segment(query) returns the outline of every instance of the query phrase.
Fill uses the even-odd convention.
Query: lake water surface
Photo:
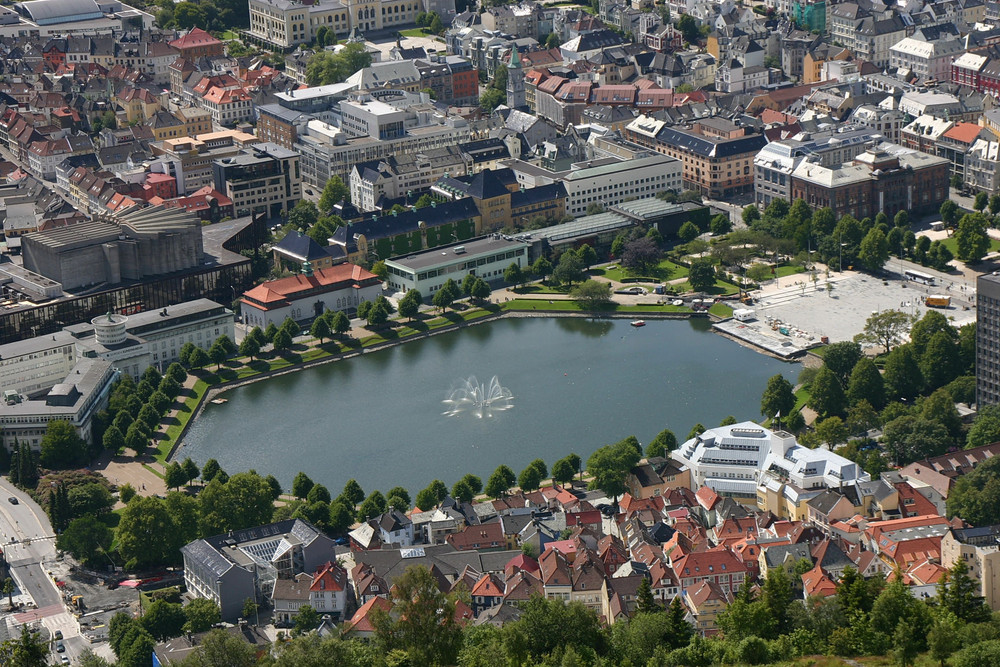
[[[769,377],[780,372],[793,381],[800,366],[777,361],[710,332],[707,319],[652,321],[637,329],[624,320],[590,320],[571,318],[510,318],[459,330],[237,388],[226,393],[226,405],[209,405],[189,431],[178,457],[191,456],[199,465],[214,457],[230,474],[251,468],[277,476],[286,490],[299,470],[337,495],[349,477],[357,479],[366,492],[402,484],[414,494],[437,477],[449,485],[469,471],[485,478],[502,462],[518,472],[532,459],[541,458],[550,464],[571,451],[585,459],[597,448],[633,434],[645,445],[663,428],[671,428],[681,441],[695,423],[714,426],[731,413],[739,420],[759,418],[760,396]],[[513,408],[482,419],[469,412],[446,417],[443,400],[471,374],[486,384],[494,374],[513,395]]]

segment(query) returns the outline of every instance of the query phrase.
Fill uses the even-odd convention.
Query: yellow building
[[[121,107],[126,117],[128,123],[143,122],[150,118],[163,107],[162,100],[144,88],[129,87],[123,89],[116,94],[113,101]]]
[[[946,568],[952,567],[958,559],[964,559],[968,567],[968,575],[979,583],[979,593],[990,608],[995,611],[1000,610],[1000,544],[991,527],[951,529],[941,537],[941,565]]]

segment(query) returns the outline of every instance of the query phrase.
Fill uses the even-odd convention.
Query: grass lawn
[[[519,288],[512,288],[512,291],[518,294],[537,294],[541,293],[560,294],[568,294],[570,289],[561,285],[543,284],[539,282],[531,283]]]
[[[429,32],[425,32],[425,28],[418,28],[420,27],[406,30],[399,31],[402,36],[411,37],[423,37],[434,36]]]
[[[778,278],[805,272],[805,267],[798,265],[783,265],[777,267],[775,271],[776,275]]]
[[[516,299],[503,304],[504,310],[522,311],[541,310],[545,311],[604,312],[639,313],[691,313],[691,309],[685,306],[680,306],[653,304],[642,304],[627,306],[623,306],[615,304],[609,304],[605,307],[584,309],[578,302],[571,300],[554,301],[550,303],[527,299]]]
[[[717,303],[710,307],[709,312],[710,313],[716,316],[725,318],[727,317],[731,317],[733,313],[733,308],[724,303]]]
[[[715,285],[707,290],[706,293],[717,296],[724,296],[737,294],[740,290],[737,286],[720,280],[716,280]],[[693,289],[688,281],[675,286],[677,293],[691,292]]]
[[[942,245],[946,247],[957,257],[958,252],[957,249],[957,242],[956,237],[952,236],[941,240]],[[989,252],[995,252],[1000,251],[1000,240],[990,238]]]
[[[592,269],[590,274],[599,275],[617,282],[623,282],[627,280],[657,283],[667,280],[673,280],[686,277],[689,269],[664,258],[648,275],[637,274],[618,265],[602,269]]]
[[[221,39],[226,40],[238,40],[240,37],[236,31],[228,30],[224,32],[223,31]]]
[[[811,397],[811,394],[808,388],[804,387],[795,392],[796,402],[792,412],[800,411],[807,404]]]

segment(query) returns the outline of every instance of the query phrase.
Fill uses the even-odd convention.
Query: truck
[[[928,295],[925,300],[925,305],[929,307],[942,308],[948,308],[950,305],[950,297],[943,295]]]

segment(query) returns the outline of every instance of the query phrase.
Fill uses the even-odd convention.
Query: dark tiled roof
[[[676,128],[667,126],[661,129],[657,136],[657,140],[662,143],[679,147],[705,157],[729,157],[735,155],[747,153],[756,153],[766,145],[767,141],[763,134],[752,134],[732,140],[717,140],[688,132],[682,131]]]

